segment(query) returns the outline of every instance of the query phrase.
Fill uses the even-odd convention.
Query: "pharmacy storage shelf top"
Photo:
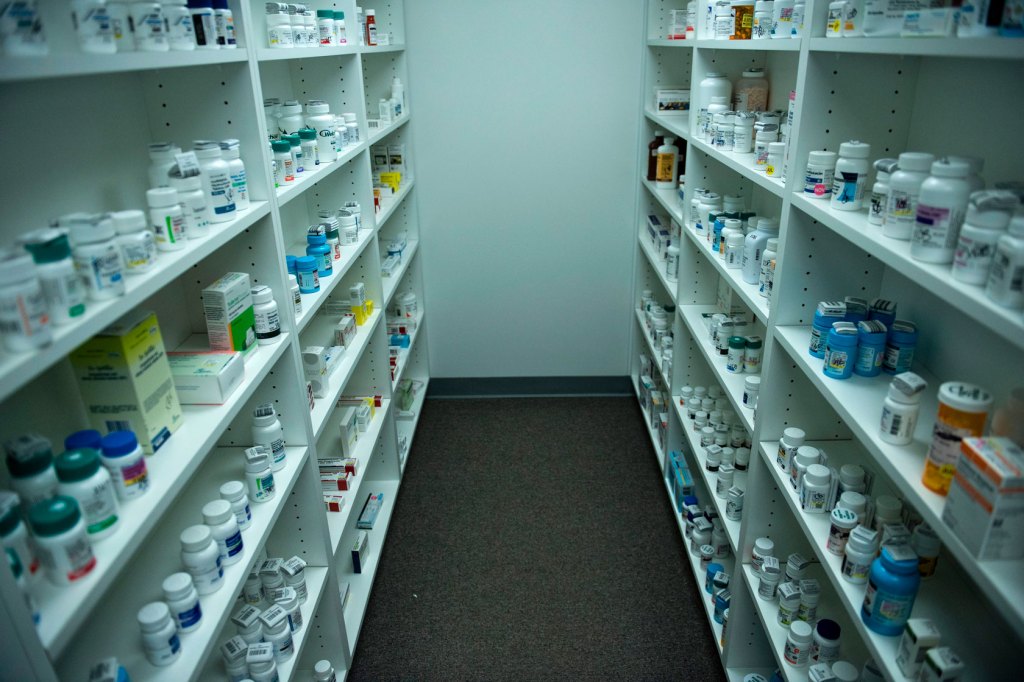
[[[714,49],[760,51],[785,51],[796,52],[800,50],[802,41],[798,39],[736,40],[725,40],[706,39],[695,41],[697,47],[703,49]]]
[[[62,651],[109,586],[116,580],[149,534],[189,481],[214,456],[209,454],[223,430],[237,414],[289,345],[289,334],[284,334],[277,344],[259,347],[245,364],[245,378],[223,405],[183,405],[183,426],[154,454],[146,457],[151,489],[137,499],[121,502],[119,529],[94,547],[97,564],[91,573],[71,586],[57,587],[41,579],[34,591],[42,616],[38,631],[43,643],[53,656]],[[195,337],[197,346],[206,341],[206,336]],[[241,472],[240,450],[236,458]]]
[[[644,337],[647,343],[647,347],[651,354],[651,359],[655,366],[658,375],[662,381],[667,391],[671,386],[670,377],[663,371],[664,369],[661,359],[661,354],[655,346],[654,341],[651,335],[645,327],[643,314],[640,309],[636,309],[635,314],[641,333]]]
[[[650,107],[644,109],[646,117],[663,129],[687,141],[690,141],[689,124],[689,114],[659,114]]]
[[[360,53],[366,55],[390,53],[404,51],[405,47],[405,43],[393,43],[395,44],[371,46],[363,46],[359,48]]]
[[[418,250],[418,240],[408,240],[405,250],[402,257],[402,262],[397,271],[390,277],[384,277],[382,282],[383,290],[383,309],[387,310],[389,307],[396,291]]]
[[[651,244],[646,234],[639,234],[638,238],[641,248],[647,259],[651,268],[655,270],[660,281],[665,290],[669,295],[673,306],[677,301],[677,295],[676,291],[678,283],[669,280],[666,273],[666,262],[660,260],[654,253],[654,248]]]
[[[1009,59],[1024,60],[1024,41],[1019,39],[992,37],[986,38],[864,38],[811,38],[809,45],[811,52],[851,53],[964,58]]]
[[[941,383],[923,367],[915,366],[912,370],[928,382],[929,387],[921,401],[921,410],[914,441],[908,446],[893,445],[882,440],[878,428],[882,407],[890,383],[887,375],[869,378],[857,376],[844,380],[836,380],[825,376],[822,371],[822,360],[809,355],[810,327],[779,326],[774,329],[774,336],[848,426],[904,498],[935,531],[948,551],[953,555],[994,603],[1004,605],[1002,610],[1007,620],[1017,633],[1024,634],[1024,561],[979,561],[941,519],[946,498],[926,489],[920,480],[931,437],[931,428],[937,413],[937,388]]]
[[[126,294],[120,297],[103,301],[87,301],[85,313],[70,324],[53,327],[53,343],[36,351],[20,353],[8,353],[0,357],[0,401],[5,400],[78,347],[177,278],[197,263],[227,243],[268,213],[269,203],[264,201],[253,201],[249,209],[242,212],[234,221],[215,226],[206,238],[188,241],[185,248],[178,251],[161,252],[153,269],[146,273],[126,278]]]
[[[0,83],[37,79],[111,74],[117,73],[245,62],[248,58],[247,49],[240,48],[231,50],[208,50],[153,52],[134,51],[129,53],[107,54],[76,53],[53,54],[41,57],[3,57],[0,61]]]
[[[391,199],[382,199],[382,206],[380,211],[376,217],[376,222],[378,229],[382,227],[394,213],[397,208],[405,198],[411,190],[414,184],[414,180],[408,180],[401,185],[398,192]]]
[[[407,123],[411,117],[411,113],[407,111],[397,120],[377,130],[371,130],[368,142],[368,146],[373,146],[382,139]]]
[[[764,171],[756,169],[753,164],[755,157],[754,153],[738,153],[716,149],[702,140],[694,138],[690,140],[690,144],[710,157],[781,198],[784,192],[785,185],[781,178],[768,177]]]
[[[346,45],[344,46],[318,47],[286,48],[282,49],[261,47],[256,50],[258,62],[285,60],[352,55],[360,53],[359,45]]]
[[[806,514],[801,507],[798,493],[772,459],[777,446],[776,442],[761,442],[759,446],[760,454],[783,497],[811,545],[823,571],[834,588],[843,608],[874,659],[885,671],[888,678],[899,680],[903,676],[894,660],[899,637],[882,636],[866,627],[860,615],[867,585],[851,583],[841,576],[842,558],[826,550],[831,526],[830,514]],[[975,655],[985,648],[979,641],[967,642],[963,637],[965,629],[958,627],[958,622],[983,622],[987,617],[983,603],[962,590],[961,578],[949,572],[940,562],[934,577],[922,582],[914,603],[912,616],[916,618],[928,618],[934,622],[943,634],[943,645],[951,646],[968,661],[968,668],[977,674],[983,670],[988,674],[994,672],[985,668],[984,654]],[[805,444],[820,448],[832,455],[845,454],[843,461],[856,462],[861,448],[849,441],[814,441]]]
[[[649,38],[647,41],[647,45],[653,47],[667,47],[690,48],[694,47],[696,40],[685,40],[658,38]]]
[[[375,310],[369,318],[363,325],[357,327],[355,338],[351,346],[345,348],[341,360],[329,378],[331,393],[330,398],[316,398],[311,416],[315,437],[318,439],[328,425],[327,420],[335,408],[337,401],[369,343],[376,326],[383,316],[382,310]],[[319,333],[317,338],[331,338],[332,334]]]
[[[336,161],[322,163],[309,169],[305,169],[301,174],[297,174],[293,183],[276,188],[277,201],[279,206],[283,206],[335,171],[345,166],[367,148],[367,142],[360,142],[345,149],[343,153],[339,155]]]
[[[950,264],[941,265],[921,262],[910,256],[910,242],[884,236],[881,227],[869,223],[865,211],[839,211],[832,209],[828,201],[809,199],[798,193],[793,193],[792,204],[836,233],[968,316],[976,320],[1020,348],[1024,348],[1024,321],[1019,310],[1011,310],[997,305],[986,297],[983,287],[962,283],[953,279]]]

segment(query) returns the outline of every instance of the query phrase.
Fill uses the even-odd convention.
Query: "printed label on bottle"
[[[223,578],[223,570],[218,555],[215,567],[204,570],[198,567],[189,567],[188,571],[192,577],[196,588],[203,592],[207,588],[219,585]]]
[[[909,224],[914,222],[916,218],[917,199],[917,195],[902,190],[890,189],[886,213],[886,222]]]
[[[22,296],[4,297],[0,298],[0,333],[5,335],[22,336],[30,338],[37,335],[48,328],[50,321],[46,299],[41,288]]]
[[[914,600],[915,594],[903,595],[896,595],[878,588],[873,581],[869,581],[862,609],[874,619],[881,621],[886,625],[893,626],[903,626],[909,617]]]
[[[235,533],[224,540],[224,544],[225,550],[224,554],[229,557],[239,554],[243,549],[243,540],[240,532],[236,531]]]
[[[74,539],[55,551],[62,552],[68,569],[66,575],[67,579],[72,582],[85,576],[94,568],[96,561],[90,544],[86,537],[80,537]]]
[[[833,171],[829,169],[816,170],[808,168],[805,174],[804,189],[804,194],[820,198],[830,195],[834,181]]]
[[[897,414],[887,407],[883,407],[883,411],[881,419],[881,432],[895,437],[904,438],[910,436],[913,432],[916,426],[916,413],[911,413],[904,415]]]
[[[872,191],[870,196],[869,221],[873,224],[881,224],[885,213],[887,194]]]
[[[955,244],[963,218],[963,212],[947,208],[917,204],[916,219],[912,240],[923,248],[944,249],[952,248]]]
[[[273,338],[279,336],[281,332],[278,310],[274,309],[268,312],[257,312],[255,315],[255,329],[257,339],[262,339]]]
[[[113,27],[110,16],[105,6],[90,8],[80,15],[78,12],[72,12],[72,16],[76,29],[82,42],[97,45],[112,44],[114,39]]]
[[[118,468],[126,499],[138,496],[148,490],[148,474],[144,457],[140,457],[137,462],[124,466]]]
[[[194,44],[195,40],[193,28],[190,15],[180,15],[169,22],[169,37],[172,42]]]
[[[193,606],[183,611],[174,614],[180,630],[185,630],[199,623],[202,615],[200,604],[198,599]]]
[[[860,374],[869,374],[873,373],[875,369],[881,369],[883,353],[880,353],[876,348],[862,345],[858,348],[855,369]]]
[[[230,175],[231,185],[239,203],[248,203],[247,178],[246,173],[244,169]]]
[[[834,201],[843,204],[859,202],[862,197],[862,185],[859,174],[855,172],[842,172],[834,177],[832,192]]]
[[[264,476],[256,479],[257,487],[257,501],[264,501],[270,499],[275,490],[275,483],[272,473],[268,473]]]
[[[661,182],[672,182],[675,170],[676,155],[669,153],[658,153],[656,172],[656,181]]]
[[[231,180],[229,174],[210,174],[211,194],[212,203],[215,214],[222,215],[234,212],[236,208],[234,197],[234,191],[231,184]]]
[[[887,343],[883,360],[883,366],[888,372],[896,374],[909,371],[911,367],[914,355],[914,347],[899,347]]]
[[[42,278],[40,280],[44,295],[51,310],[55,311],[55,317],[72,318],[79,316],[84,313],[86,293],[81,280],[75,273],[66,277]]]
[[[793,618],[795,614],[793,609],[783,606],[781,602],[778,611],[778,621],[780,625],[787,627],[791,625]]]
[[[120,245],[121,252],[127,269],[132,270],[140,268],[145,268],[153,264],[156,258],[156,246],[155,239],[151,232],[146,232],[144,241],[138,242],[122,242]]]
[[[961,234],[954,257],[954,269],[959,271],[977,276],[984,276],[990,268],[995,251],[995,244],[970,238]]]
[[[156,232],[156,243],[173,244],[186,240],[186,223],[184,215],[178,216],[165,216],[163,223]]]
[[[115,291],[119,293],[124,291],[122,263],[118,249],[112,243],[105,253],[95,256],[74,256],[76,266],[83,276],[87,289],[97,292]]]
[[[76,498],[87,523],[87,533],[92,534],[99,533],[117,522],[116,505],[112,489],[109,483],[104,483],[95,486],[87,497]]]
[[[842,574],[850,581],[856,583],[862,583],[866,581],[870,570],[871,562],[861,563],[851,560],[849,554],[845,554],[843,560],[841,570]]]

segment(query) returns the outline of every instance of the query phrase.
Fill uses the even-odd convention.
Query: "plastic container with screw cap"
[[[130,431],[113,431],[102,438],[101,462],[109,471],[119,500],[123,501],[138,498],[149,490],[149,478],[144,453],[134,433]]]
[[[196,41],[194,28],[192,22],[191,15],[188,10],[186,0],[163,0],[162,5],[163,13],[167,22],[168,38],[170,49],[176,51],[191,51],[196,49]],[[121,42],[117,44],[120,51]]]
[[[779,442],[779,447],[776,459],[776,463],[782,471],[788,473],[790,470],[798,448],[804,444],[806,436],[804,431],[796,427],[789,427],[784,430],[783,435]]]
[[[216,23],[216,15],[211,0],[186,0],[191,15],[197,48],[205,50],[212,50],[221,48],[217,41],[218,35]]]
[[[286,453],[283,427],[276,413],[273,403],[265,403],[256,407],[253,412],[252,429],[253,442],[258,445],[263,446],[272,458],[272,467],[274,471],[280,471],[286,465]]]
[[[883,234],[888,237],[901,240],[910,240],[916,220],[918,198],[921,186],[928,177],[928,173],[935,159],[932,154],[919,152],[904,152],[898,156],[898,169],[890,175],[889,190],[883,227]]]
[[[810,464],[807,469],[801,481],[800,491],[801,507],[805,513],[823,514],[827,513],[826,507],[830,488],[830,472],[828,468],[819,464]]]
[[[222,567],[236,563],[242,558],[244,546],[241,534],[230,502],[222,499],[218,499],[203,505],[202,512],[204,523],[209,527],[211,535],[217,546],[220,556],[220,563]]]
[[[961,440],[966,437],[977,437],[983,434],[993,402],[992,394],[981,387],[963,382],[943,382],[938,391],[939,407],[931,445],[927,454],[922,481],[926,488],[941,495],[948,494],[959,456]]]
[[[922,579],[928,579],[935,574],[939,554],[941,550],[942,544],[934,530],[926,524],[922,523],[913,530],[911,545],[918,557],[918,570]]]
[[[856,667],[852,664],[846,661],[836,661],[831,664],[831,670],[836,682],[857,682],[861,679],[860,674]]]
[[[86,273],[83,277],[90,300],[98,301],[111,299],[124,295],[125,291],[124,273],[125,269],[121,254],[115,242],[115,233],[112,220],[108,217],[96,216],[88,220],[72,222],[68,227],[74,261],[79,272]]]
[[[275,605],[264,611],[259,618],[263,621],[264,641],[272,645],[274,658],[278,663],[289,659],[294,653],[294,646],[287,611],[279,605]]]
[[[30,253],[35,264],[35,270],[48,307],[50,320],[53,324],[60,325],[72,322],[85,312],[86,293],[80,277],[76,271],[67,234],[59,230],[48,228],[32,232],[24,236],[22,240],[26,249]]]
[[[236,193],[232,183],[231,170],[228,163],[224,160],[219,142],[207,140],[199,140],[194,142],[193,149],[203,172],[201,176],[204,190],[209,195],[212,212],[211,220],[216,223],[234,220],[237,214]]]
[[[167,21],[161,3],[153,2],[132,2],[131,7],[131,20],[134,28],[135,46],[139,51],[148,52],[166,52],[170,50]]]
[[[40,567],[40,562],[29,540],[29,534],[25,524],[22,520],[20,508],[18,504],[17,496],[10,492],[0,491],[0,545],[17,559],[18,563],[29,576],[36,575]]]
[[[784,660],[790,665],[796,668],[802,668],[807,666],[812,642],[812,627],[807,623],[797,619],[790,624],[789,631],[783,652]]]
[[[889,183],[892,173],[898,169],[897,159],[885,158],[875,161],[873,165],[876,172],[876,178],[872,186],[869,202],[868,222],[873,225],[882,225],[885,218],[889,193]]]
[[[1001,236],[997,243],[985,291],[988,298],[998,305],[1014,310],[1024,309],[1024,212],[1018,211],[1010,221],[1008,234]]]
[[[169,575],[162,583],[163,594],[179,632],[190,632],[198,628],[201,623],[202,613],[197,591],[194,586],[192,578],[188,573],[180,572]]]
[[[112,54],[116,52],[116,48],[111,19],[104,0],[71,0],[72,18],[78,40],[79,46],[83,52],[99,54]]]
[[[36,502],[55,497],[59,483],[53,463],[53,456],[50,442],[42,436],[30,434],[5,441],[4,446],[6,453],[6,464],[10,475],[9,484],[20,499],[22,508],[26,511]]]
[[[916,211],[916,218],[911,237],[911,257],[917,260],[930,263],[944,264],[953,262],[955,249],[966,213],[970,191],[970,186],[967,180],[970,170],[966,162],[941,159],[931,164],[931,175],[921,184]]]
[[[902,633],[912,609],[920,583],[920,576],[918,570],[918,559],[912,548],[907,545],[885,545],[871,567],[868,586],[861,611],[862,620],[870,630],[884,636],[896,636]]]
[[[59,495],[35,503],[30,507],[28,517],[35,546],[47,577],[58,586],[69,585],[89,574],[97,564],[79,506],[74,498]]]
[[[1016,195],[1008,191],[995,190],[974,192],[970,196],[965,221],[961,228],[954,257],[952,273],[955,279],[964,283],[983,286],[988,279],[999,240],[1009,225],[1013,211],[1020,205]]]
[[[158,187],[169,186],[168,173],[176,164],[175,155],[182,151],[178,146],[169,142],[157,142],[149,144],[148,151],[151,162],[148,170],[150,187]]]
[[[181,656],[181,646],[176,627],[167,604],[163,602],[152,602],[142,607],[137,614],[137,620],[141,630],[143,649],[150,664],[157,667],[164,667],[170,665]]]
[[[831,523],[826,549],[835,556],[843,556],[850,533],[858,524],[859,518],[858,514],[848,509],[837,507],[832,510],[830,515]]]
[[[313,672],[313,678],[314,682],[336,682],[336,673],[330,661],[326,660],[320,660],[315,664]]]
[[[22,250],[0,251],[0,324],[0,329],[6,349],[13,352],[27,352],[48,345],[52,340],[49,310],[44,292],[31,256]]]
[[[217,33],[217,45],[223,49],[233,49],[237,48],[236,34],[233,13],[229,7],[227,0],[213,0],[215,28]]]
[[[862,207],[864,194],[870,167],[867,160],[870,155],[871,148],[869,144],[856,141],[840,143],[839,157],[835,167],[831,201],[831,207],[836,210],[853,211],[859,211]]]
[[[883,404],[879,435],[882,440],[897,445],[907,445],[912,442],[920,409],[919,403],[922,393],[927,386],[926,382],[914,373],[905,372],[895,376],[890,384],[886,398]]]
[[[185,248],[187,224],[184,210],[180,202],[177,190],[170,187],[161,187],[147,190],[146,197],[149,206],[150,224],[153,230],[158,250],[163,251],[177,251]]]
[[[767,537],[758,537],[754,543],[751,552],[751,564],[758,570],[760,570],[764,557],[769,556],[774,556],[775,546],[773,541]]]
[[[75,499],[78,503],[85,520],[87,532],[91,541],[98,541],[110,535],[116,530],[119,519],[116,499],[109,472],[102,466],[97,451],[89,449],[68,450],[56,458],[54,465],[59,482],[58,493]]]
[[[120,251],[127,275],[141,274],[150,271],[157,262],[157,247],[155,238],[149,226],[145,213],[140,210],[127,210],[109,214],[117,234],[115,241]]]
[[[706,74],[705,78],[701,80],[698,86],[698,98],[697,107],[698,111],[703,116],[712,102],[712,98],[716,96],[725,97],[726,104],[731,100],[733,88],[732,83],[725,74],[719,72],[711,71]],[[705,122],[705,131],[707,126]]]
[[[210,594],[219,590],[224,583],[220,552],[209,527],[205,525],[196,525],[186,528],[180,535],[182,550],[181,554],[182,562],[188,572],[192,576],[197,592],[201,595]]]
[[[833,190],[837,157],[836,152],[822,151],[810,151],[803,186],[803,197],[815,199],[829,199]]]
[[[269,449],[260,446],[246,450],[245,454],[246,480],[249,498],[253,502],[258,504],[270,501],[275,496],[275,485],[271,463],[271,454]]]
[[[272,290],[266,285],[257,285],[251,288],[254,307],[256,336],[259,345],[272,345],[281,340],[281,327],[278,306],[274,299]]]
[[[203,189],[202,182],[199,174],[183,177],[178,167],[174,165],[168,174],[170,186],[178,192],[178,197],[184,211],[185,233],[190,240],[203,238],[209,234],[211,218],[211,210],[209,198]]]
[[[832,663],[838,659],[840,647],[841,626],[831,619],[822,619],[817,622],[814,631],[810,655],[810,661],[814,663]]]
[[[244,163],[240,158],[240,142],[236,139],[229,139],[219,142],[223,158],[227,163],[237,211],[247,210],[250,206],[250,200]]]
[[[279,680],[273,644],[269,642],[250,643],[246,656],[246,662],[252,682],[275,682]]]
[[[804,475],[809,467],[816,464],[820,461],[820,451],[815,447],[807,445],[798,447],[791,463],[789,471],[789,480],[794,490],[799,490]]]

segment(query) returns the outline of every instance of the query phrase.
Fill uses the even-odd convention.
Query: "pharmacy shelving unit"
[[[671,396],[665,444],[658,429],[650,430],[659,465],[665,468],[670,450],[682,451],[691,470],[701,504],[722,513],[725,505],[714,493],[718,477],[704,468],[705,456],[678,392],[683,385],[720,385],[753,440],[749,469],[734,482],[746,491],[742,520],[724,523],[736,563],[730,587],[733,601],[721,661],[730,680],[778,668],[786,680],[806,680],[807,670],[786,665],[781,654],[787,631],[777,624],[778,604],[761,599],[749,555],[755,538],[766,535],[775,540],[777,557],[797,551],[812,561],[810,575],[820,581],[823,595],[817,616],[835,619],[842,627],[842,657],[860,667],[870,656],[888,681],[904,680],[894,658],[898,638],[880,636],[867,628],[859,617],[865,589],[841,578],[839,558],[827,552],[828,518],[806,513],[774,457],[783,429],[795,425],[828,454],[831,464],[858,463],[872,473],[871,495],[892,494],[902,499],[909,521],[929,523],[943,543],[937,575],[922,583],[912,616],[932,618],[967,665],[966,680],[1012,677],[1014,654],[1024,643],[1024,561],[978,561],[942,520],[944,498],[925,489],[920,480],[937,408],[936,391],[941,382],[957,379],[986,386],[998,407],[1024,378],[1016,359],[1024,349],[1024,318],[987,300],[982,289],[954,282],[947,267],[911,260],[908,243],[888,239],[867,222],[866,210],[845,213],[802,193],[802,177],[809,150],[837,150],[840,142],[856,139],[872,144],[872,160],[910,150],[983,157],[987,181],[1020,180],[1022,141],[1010,114],[1024,106],[1024,92],[1006,86],[1024,65],[1023,41],[1001,38],[970,39],[824,38],[827,1],[809,1],[804,38],[760,41],[666,40],[669,11],[685,3],[648,0],[640,112],[634,300],[639,307],[641,291],[650,290],[656,302],[674,307],[672,368],[651,370],[652,387]],[[836,381],[822,374],[822,361],[808,354],[811,320],[817,302],[848,296],[890,299],[898,303],[898,318],[915,321],[921,334],[913,369],[930,383],[912,445],[896,447],[881,440],[877,427],[890,376]],[[786,111],[791,91],[796,96],[785,178],[769,178],[752,167],[752,157],[709,147],[697,134],[697,112],[662,115],[654,107],[655,87],[690,87],[694,101],[707,71],[723,71],[734,81],[747,66],[765,67],[770,84],[769,109]],[[765,296],[724,263],[690,224],[687,205],[697,187],[742,196],[749,211],[779,219],[781,229],[774,288]],[[706,317],[725,305],[743,310],[751,325],[747,332],[766,337],[757,412],[741,408],[743,375],[730,375],[708,339]],[[685,192],[659,188],[646,180],[647,144],[658,130],[685,142]],[[680,226],[678,281],[671,281],[645,225],[649,213]],[[639,309],[632,321],[633,386],[641,390],[640,354],[660,358]],[[721,644],[721,628],[712,622],[711,635]]]
[[[52,54],[44,58],[0,59],[0,121],[8,130],[64,130],[60,136],[28,135],[10,148],[23,161],[1,172],[8,188],[0,225],[2,247],[14,246],[19,234],[66,213],[145,208],[149,142],[169,139],[187,148],[193,139],[240,139],[252,206],[179,251],[162,253],[154,270],[127,280],[127,294],[115,300],[88,304],[87,313],[72,324],[55,328],[53,343],[35,352],[0,355],[1,440],[36,431],[50,439],[58,451],[65,435],[90,426],[67,355],[131,310],[155,311],[166,350],[208,349],[200,291],[228,271],[248,272],[252,282],[270,286],[281,310],[283,332],[277,344],[261,346],[245,361],[245,378],[223,405],[186,405],[181,426],[147,462],[153,487],[141,498],[122,504],[118,531],[94,545],[97,567],[76,585],[59,588],[38,576],[29,587],[41,617],[37,627],[9,571],[0,571],[4,678],[49,680],[82,678],[91,663],[115,655],[136,680],[218,679],[224,674],[218,646],[235,633],[229,619],[248,571],[265,556],[299,556],[307,562],[303,629],[294,634],[295,654],[278,667],[281,680],[306,679],[316,660],[330,659],[342,678],[350,667],[429,379],[417,202],[412,166],[411,110],[390,124],[379,123],[377,100],[388,92],[395,74],[407,83],[402,0],[377,0],[361,4],[376,10],[379,30],[390,37],[389,45],[273,50],[264,47],[263,2],[231,2],[240,44],[235,50],[101,55],[79,54],[65,3],[47,0],[39,3]],[[242,450],[250,445],[251,410],[266,401],[275,404],[288,443],[286,467],[276,474],[276,497],[253,507],[253,525],[243,532],[243,559],[225,569],[225,586],[202,599],[203,625],[182,637],[182,657],[166,668],[151,667],[142,651],[135,614],[145,603],[161,598],[160,581],[181,569],[179,531],[202,520],[200,507],[216,497],[220,483],[244,477]],[[336,161],[312,168],[295,184],[274,188],[263,99],[327,100],[333,112],[357,111],[361,141],[346,148]],[[305,232],[323,210],[333,210],[354,199],[362,208],[358,242],[344,245],[333,275],[322,280],[320,292],[302,296],[302,311],[294,315],[285,270],[285,254],[304,255]],[[340,512],[325,511],[316,459],[342,456],[337,400],[356,396],[379,396],[375,414],[356,444],[357,475]],[[302,347],[333,344],[338,306],[359,281],[376,307],[330,376],[328,393],[310,403],[300,357]],[[395,318],[394,295],[412,291],[420,302],[416,328],[391,380],[388,318]],[[374,211],[374,148],[405,144],[407,169],[396,192],[382,191],[378,210]],[[372,531],[365,569],[355,575],[350,554],[362,506],[369,493],[384,493],[384,506]],[[403,241],[401,265],[388,277],[381,276],[381,260]],[[404,406],[394,399],[399,379],[412,379],[418,388]],[[344,10],[354,39],[355,1],[313,5]],[[74,102],[75,117],[68,119],[56,101]],[[0,487],[8,488],[6,468],[0,475]]]

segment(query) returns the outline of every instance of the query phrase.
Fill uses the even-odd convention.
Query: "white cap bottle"
[[[883,234],[888,237],[901,240],[910,240],[916,219],[917,204],[921,186],[928,177],[928,172],[935,159],[932,154],[919,152],[904,152],[898,156],[898,168],[891,176],[889,182],[889,194],[883,228]]]
[[[962,223],[966,214],[970,190],[967,180],[970,170],[966,162],[941,159],[931,164],[931,175],[921,185],[916,212],[916,220],[911,238],[911,257],[917,260],[930,263],[943,264],[952,262]]]

